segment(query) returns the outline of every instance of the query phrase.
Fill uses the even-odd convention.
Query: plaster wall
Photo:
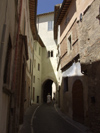
[[[34,97],[34,102],[37,103],[37,96],[39,96],[39,105],[41,102],[41,78],[42,74],[41,76],[42,72],[42,48],[40,44],[36,41],[34,45],[34,55],[33,70],[33,76],[35,76],[35,79],[33,81],[33,86],[35,89],[35,94],[34,92],[35,99]],[[38,64],[40,64],[40,70],[38,70]]]
[[[41,38],[42,39],[45,46],[45,47],[42,48],[42,69],[41,73],[42,71],[41,76],[41,84],[42,86],[44,82],[48,79],[50,79],[55,82],[56,86],[57,84],[57,58],[56,56],[57,52],[57,48],[56,43],[53,38],[53,29],[49,31],[48,30],[48,21],[53,21],[54,24],[54,13],[47,13],[45,14],[41,14],[37,16],[37,26],[38,32]],[[48,51],[51,51],[49,52],[53,51],[53,57],[48,57]]]
[[[12,46],[12,50],[11,65],[11,70],[10,68],[11,72],[10,75],[9,79],[10,78],[9,88],[11,91],[12,76],[13,68],[14,54],[14,50],[16,49],[14,49],[16,33],[16,26],[17,28],[16,24],[15,13],[16,8],[15,5],[15,1],[11,0],[10,4],[9,1],[7,4],[7,0],[3,0],[0,4],[0,18],[3,18],[0,21],[0,124],[1,122],[0,127],[0,131],[1,133],[5,133],[7,130],[9,111],[9,102],[10,98],[7,94],[3,92],[3,80],[4,70],[6,54],[8,42],[9,36],[10,34]],[[4,25],[6,26],[5,30],[5,34],[3,34],[3,29],[4,31],[3,27]],[[3,41],[2,34],[4,38],[4,39]]]
[[[30,26],[30,21],[29,6],[29,0],[25,0],[27,1],[23,1],[22,10],[21,19],[20,30],[20,34],[26,35],[27,37],[28,53],[28,55],[29,59],[27,60],[26,67],[26,89],[25,87],[26,91],[27,92],[31,93],[30,94],[26,93],[26,96],[27,94],[30,95],[25,97],[27,97],[25,104],[25,106],[27,105],[27,107],[24,108],[27,108],[29,105],[29,103],[33,103],[33,80],[32,82],[33,78],[33,61],[34,53],[33,49],[35,40],[34,42],[34,40]],[[30,92],[29,92],[29,88],[30,88]]]

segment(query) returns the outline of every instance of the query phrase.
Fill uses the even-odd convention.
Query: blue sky
[[[54,11],[54,6],[57,4],[59,4],[63,2],[63,0],[38,0],[37,10],[37,14],[41,14]]]

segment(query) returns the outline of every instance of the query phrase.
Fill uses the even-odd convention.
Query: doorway
[[[83,93],[83,86],[81,81],[80,80],[76,80],[73,85],[72,92],[73,106],[72,104],[73,108],[73,118],[76,122],[77,121],[81,123],[84,123],[84,108]]]
[[[53,81],[49,79],[45,81],[43,85],[43,102],[46,103],[47,101],[47,96],[49,92],[52,98],[52,85]]]

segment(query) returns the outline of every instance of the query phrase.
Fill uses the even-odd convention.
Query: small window
[[[53,51],[51,51],[51,57],[53,57]]]
[[[69,17],[67,17],[65,21],[65,25],[67,25],[69,21]]]
[[[48,51],[48,58],[51,57],[53,57],[53,51]]]
[[[35,42],[35,46],[34,44],[35,47],[35,50],[37,50],[37,44]]]
[[[33,102],[35,99],[35,87],[33,87]]]
[[[36,66],[36,60],[34,59],[33,65],[34,63],[34,69]]]
[[[69,50],[72,50],[72,43],[71,34],[68,39],[68,44]]]
[[[26,21],[24,16],[24,34],[25,36],[26,25]]]
[[[40,71],[40,64],[38,62],[38,71]]]
[[[41,50],[39,46],[39,56],[41,54]]]
[[[31,71],[31,58],[30,60],[30,73]]]
[[[48,57],[50,57],[50,51],[48,51]]]
[[[68,91],[68,77],[65,77],[64,80],[64,92]]]
[[[33,83],[35,83],[35,76],[33,76]]]
[[[53,29],[53,21],[48,21],[48,31],[54,30]]]
[[[11,38],[9,37],[8,45],[7,46],[7,50],[5,62],[4,75],[3,80],[4,84],[8,84],[10,79],[10,72],[11,58],[12,51],[11,48],[12,50],[11,42]]]

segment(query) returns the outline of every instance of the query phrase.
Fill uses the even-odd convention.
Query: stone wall
[[[87,87],[88,85],[88,111],[87,115],[88,125],[92,130],[94,133],[100,132],[100,96],[100,60],[100,23],[98,19],[96,18],[99,14],[99,8],[100,2],[99,0],[95,0],[91,5],[91,6],[87,8],[87,9],[84,13],[82,22],[79,22],[78,27],[80,46],[80,57],[81,65],[83,73],[87,76],[88,82]]]
[[[72,26],[70,30],[69,28],[69,32],[65,35],[65,37],[61,43],[60,47],[61,49],[61,68],[65,67],[68,63],[74,59],[79,53],[79,46],[78,42],[77,29],[77,25],[76,21],[75,21]],[[70,51],[69,48],[68,43],[68,39],[71,34],[71,45],[72,49]]]

